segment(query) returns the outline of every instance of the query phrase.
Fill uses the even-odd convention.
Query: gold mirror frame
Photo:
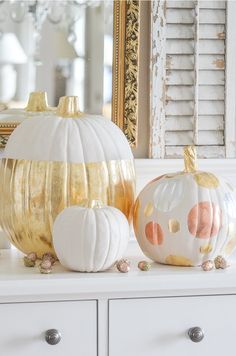
[[[129,142],[131,147],[136,147],[137,143],[137,128],[138,94],[138,61],[139,39],[139,4],[140,0],[114,0],[114,16],[113,20],[114,24],[113,39],[113,76],[112,80],[113,84],[112,93],[112,121],[118,125],[125,134]],[[17,126],[19,122],[2,122],[0,125],[0,147],[4,148],[8,139],[8,138]]]

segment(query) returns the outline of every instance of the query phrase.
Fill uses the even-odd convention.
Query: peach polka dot
[[[145,229],[145,233],[146,237],[151,244],[156,245],[160,245],[163,243],[164,237],[164,235],[161,226],[157,223],[153,221],[152,221],[148,223],[147,222]]]
[[[193,207],[190,211],[188,215],[188,227],[189,231],[193,236],[204,239],[216,236],[221,228],[222,224],[222,215],[221,210],[218,205],[210,202],[200,202]]]

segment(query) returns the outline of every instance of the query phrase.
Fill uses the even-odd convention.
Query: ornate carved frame
[[[137,146],[137,139],[138,117],[137,113],[138,109],[138,68],[139,34],[139,20],[140,16],[139,9],[139,0],[128,0],[124,1],[114,0],[114,30],[113,71],[113,84],[112,107],[112,119],[122,130],[125,134],[132,148]]]
[[[138,61],[139,39],[139,4],[140,0],[114,0],[114,30],[113,37],[114,41],[113,50],[113,79],[112,102],[112,119],[122,130],[125,134],[132,148],[137,146],[137,129],[138,123],[137,119],[138,103]],[[2,122],[0,125],[0,147],[4,147],[9,137],[18,124],[17,122]]]

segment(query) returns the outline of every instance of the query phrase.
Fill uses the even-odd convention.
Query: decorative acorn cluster
[[[210,260],[204,261],[201,266],[204,272],[205,271],[211,271],[215,266],[215,269],[225,269],[229,266],[226,259],[222,256],[218,256],[213,260],[215,261]]]
[[[38,266],[40,273],[44,274],[48,274],[52,272],[52,267],[55,263],[56,262],[56,258],[50,253],[45,253],[39,263]],[[37,262],[38,258],[37,254],[34,252],[30,252],[26,257],[25,255],[23,259],[24,261],[24,265],[27,267],[35,267]]]

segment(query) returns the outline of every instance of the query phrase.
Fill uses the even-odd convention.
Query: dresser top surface
[[[107,298],[161,295],[219,294],[236,293],[236,264],[232,264],[231,267],[225,270],[215,270],[208,272],[204,272],[201,268],[181,267],[165,266],[152,262],[150,271],[145,272],[139,270],[137,266],[139,261],[144,260],[149,260],[142,254],[136,242],[131,242],[125,255],[131,262],[131,268],[129,273],[119,273],[115,267],[105,272],[93,273],[86,273],[72,272],[65,269],[57,262],[53,269],[52,274],[48,275],[40,274],[38,268],[28,268],[23,265],[23,255],[15,249],[5,250],[0,250],[0,301],[13,297],[39,296],[43,297],[56,296],[63,298],[67,296],[93,298],[102,296]]]

